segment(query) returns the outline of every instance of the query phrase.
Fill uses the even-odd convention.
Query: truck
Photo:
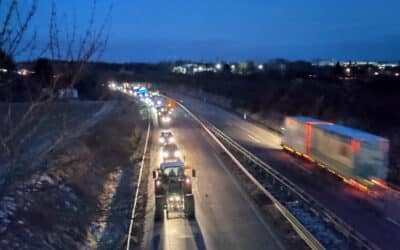
[[[185,166],[182,161],[175,161],[173,162],[165,162],[161,163],[159,168],[153,171],[153,175],[155,190],[155,220],[159,221],[163,219],[165,210],[166,218],[168,219],[175,214],[182,215],[187,218],[191,219],[195,219],[195,200],[192,191],[192,178],[196,177],[195,169]]]
[[[308,117],[298,116],[286,117],[284,121],[282,143],[283,149],[304,157],[342,178],[345,182],[361,184],[363,188],[367,188],[377,184],[382,184],[387,177],[388,169],[389,140],[360,130]]]

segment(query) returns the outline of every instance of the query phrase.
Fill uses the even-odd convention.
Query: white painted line
[[[386,220],[390,222],[399,227],[400,227],[400,223],[389,217],[386,217]]]
[[[260,143],[262,142],[255,137],[249,134],[246,135],[254,141],[258,143]]]
[[[148,126],[145,143],[141,163],[139,175],[136,190],[134,200],[134,202],[131,214],[130,223],[128,233],[126,250],[130,250],[130,244],[132,231],[135,213],[139,193],[143,170],[146,152],[147,152],[148,143],[150,132],[150,130],[151,124],[149,120]]]
[[[255,206],[254,202],[250,199],[236,179],[233,175],[232,173],[227,167],[224,162],[220,159],[218,155],[214,152],[214,157],[220,165],[229,176],[237,189],[241,195],[243,199],[245,199],[247,203],[250,207],[253,212],[253,213],[259,221],[261,223],[271,236],[276,244],[280,249],[285,249],[285,248],[281,242],[275,234],[271,228],[265,221],[263,217]]]
[[[236,124],[237,126],[238,127],[243,130],[247,132],[248,133],[253,133],[253,131],[250,131],[252,130],[246,128],[246,127],[243,126],[238,123]]]

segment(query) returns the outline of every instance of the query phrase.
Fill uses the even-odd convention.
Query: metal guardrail
[[[277,171],[244,148],[235,141],[207,121],[201,120],[182,104],[178,102],[179,106],[182,108],[197,121],[224,150],[241,169],[260,189],[265,194],[270,198],[283,215],[292,225],[296,231],[312,249],[323,249],[324,247],[315,237],[296,217],[286,206],[292,206],[292,210],[297,205],[308,210],[309,214],[316,216],[321,222],[325,223],[340,234],[346,241],[346,246],[349,250],[351,248],[366,249],[379,249],[377,246],[370,242],[362,235],[356,231],[334,214],[318,202],[313,199],[300,188],[283,176]],[[281,192],[286,194],[290,197],[289,201],[278,201],[280,197],[276,198],[260,181],[255,178],[254,174],[249,172],[246,168],[224,145],[218,138],[222,139],[227,145],[236,151],[247,161],[253,165],[258,167],[259,172],[261,169],[261,174],[266,174],[271,179],[275,186],[280,186]]]
[[[147,150],[150,132],[151,124],[150,120],[149,120],[147,132],[145,142],[144,149],[141,161],[140,170],[134,199],[131,214],[130,221],[127,238],[126,249],[126,250],[130,250],[130,245],[133,227],[134,219],[136,211],[138,197],[139,193],[143,170],[144,165],[145,157]]]

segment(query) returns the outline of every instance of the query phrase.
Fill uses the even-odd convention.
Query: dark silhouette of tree
[[[252,74],[256,71],[256,67],[254,62],[252,61],[247,61],[246,64],[246,73],[248,74]]]
[[[81,75],[89,61],[99,59],[105,49],[108,39],[108,33],[110,25],[111,3],[107,15],[99,25],[96,17],[97,7],[97,0],[93,0],[89,19],[83,30],[77,28],[76,17],[70,25],[65,16],[59,17],[55,0],[50,1],[51,7],[48,43],[42,48],[38,48],[35,37],[35,31],[30,28],[33,17],[37,10],[39,0],[24,1],[16,0],[0,1],[0,64],[5,64],[11,67],[12,58],[23,55],[29,57],[38,52],[49,55],[51,60],[39,59],[34,65],[37,75],[32,77],[13,74],[0,80],[0,97],[7,102],[7,112],[2,114],[3,125],[0,135],[0,152],[1,162],[6,162],[0,173],[0,200],[5,194],[9,186],[16,178],[18,173],[25,175],[33,174],[25,171],[26,163],[23,158],[22,143],[27,140],[37,131],[39,122],[45,119],[49,112],[44,112],[53,109],[57,100],[55,92],[59,86],[73,88],[76,83],[80,79]],[[15,108],[14,101],[23,101],[28,106],[18,120],[11,119]],[[62,132],[59,137],[53,141],[53,146],[60,142],[63,138]],[[46,165],[36,167],[33,171],[43,171]],[[57,73],[55,78],[52,70]],[[63,43],[67,46],[59,46]],[[45,154],[47,149],[41,153]]]
[[[4,68],[11,71],[15,69],[15,64],[11,56],[7,54],[0,48],[0,68]]]
[[[343,74],[343,69],[339,62],[338,61],[335,65],[334,70],[334,74],[337,76],[339,76]]]
[[[222,72],[225,73],[231,73],[231,68],[229,64],[225,63],[222,65]]]
[[[52,87],[53,72],[53,68],[52,65],[49,60],[44,58],[39,58],[36,62],[34,66],[35,75],[34,77],[36,81],[37,84],[43,88],[47,88]]]

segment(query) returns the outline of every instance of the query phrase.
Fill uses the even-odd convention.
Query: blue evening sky
[[[108,47],[103,57],[105,61],[153,61],[182,59],[205,60],[225,60],[229,61],[251,59],[259,61],[280,57],[290,59],[313,59],[318,58],[344,60],[351,59],[380,60],[400,60],[400,0],[394,0],[302,0],[196,0],[98,0],[98,24],[102,21],[109,3],[113,1],[112,22]],[[83,29],[88,22],[91,0],[56,0],[60,12],[72,18],[74,11],[77,16],[79,29]],[[36,24],[41,30],[40,36],[45,37],[50,10],[48,0],[41,0],[40,10],[36,18]],[[61,21],[69,20],[64,17]]]

